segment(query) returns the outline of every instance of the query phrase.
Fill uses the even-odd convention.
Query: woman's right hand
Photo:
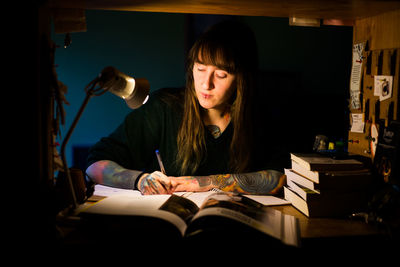
[[[155,172],[148,174],[147,173],[143,174],[138,183],[138,188],[141,192],[143,195],[160,194],[172,194],[176,185],[175,181],[161,172],[159,171],[155,171]]]

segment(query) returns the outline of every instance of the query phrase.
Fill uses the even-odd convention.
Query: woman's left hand
[[[176,184],[172,177],[169,177],[159,171],[155,171],[155,172],[148,174],[144,174],[140,179],[138,183],[138,188],[141,192],[143,195],[160,194],[170,194],[174,192],[174,188],[176,187]]]

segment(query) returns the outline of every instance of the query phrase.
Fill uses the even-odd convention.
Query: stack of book
[[[361,210],[367,203],[367,196],[368,188],[372,182],[372,175],[369,169],[365,168],[363,163],[354,159],[344,159],[340,160],[327,157],[317,154],[303,154],[291,153],[291,169],[285,169],[285,173],[287,177],[287,184],[284,188],[285,199],[291,202],[293,206],[309,217],[323,217],[344,216]]]

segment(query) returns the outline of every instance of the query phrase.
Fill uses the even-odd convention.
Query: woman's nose
[[[203,87],[203,89],[210,90],[214,88],[214,84],[213,77],[214,77],[213,73],[206,73],[204,76],[202,85]]]

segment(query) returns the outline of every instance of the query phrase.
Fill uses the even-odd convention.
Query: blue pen
[[[166,175],[166,172],[162,161],[161,158],[159,151],[160,150],[157,150],[155,151],[157,158],[160,168],[161,172]]]

